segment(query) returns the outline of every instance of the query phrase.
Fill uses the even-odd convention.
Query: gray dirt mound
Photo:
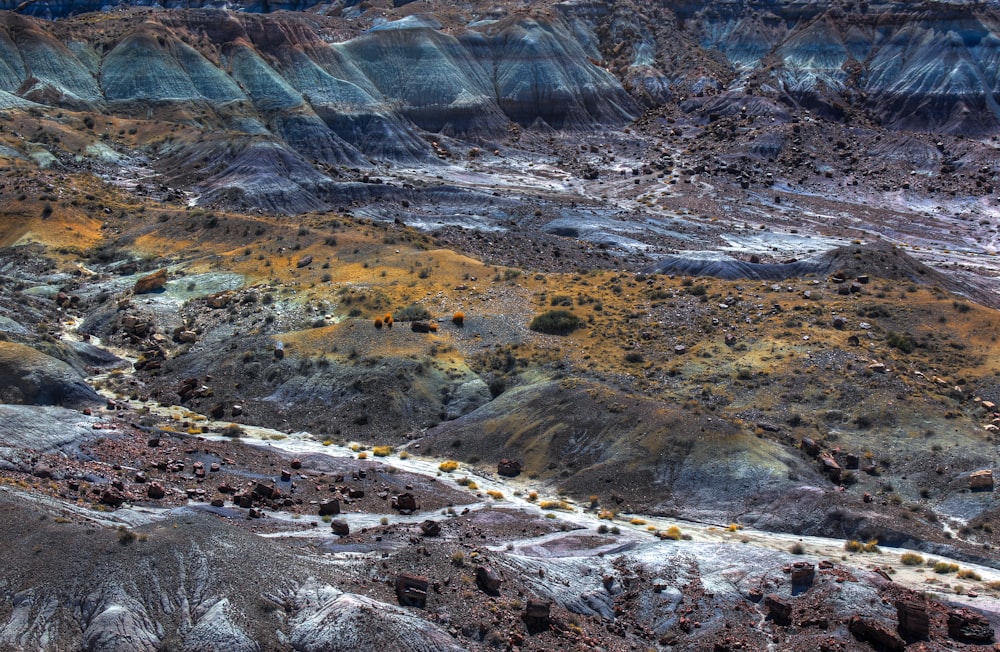
[[[1000,306],[1000,298],[988,290],[970,285],[967,279],[959,280],[932,269],[891,244],[882,241],[868,244],[838,247],[809,258],[783,263],[755,263],[722,256],[707,257],[683,255],[672,255],[643,269],[642,273],[673,274],[692,276],[708,276],[729,280],[745,279],[756,280],[781,280],[811,276],[824,276],[840,273],[848,280],[864,276],[937,286],[991,307]]]

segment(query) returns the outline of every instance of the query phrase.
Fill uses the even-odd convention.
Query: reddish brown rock
[[[992,468],[971,473],[969,477],[969,485],[971,490],[992,491],[994,487],[994,478]]]
[[[793,585],[802,586],[806,586],[811,585],[815,577],[815,566],[811,563],[802,561],[794,563],[791,570],[791,581]]]
[[[168,279],[166,269],[161,269],[153,273],[140,278],[136,282],[134,288],[134,294],[140,294],[163,291]]]
[[[99,503],[116,508],[122,505],[125,501],[125,497],[119,489],[112,488],[110,489],[106,489],[100,493]]]
[[[484,592],[491,595],[498,595],[502,580],[500,576],[492,569],[481,565],[476,567],[475,571],[476,583],[479,588]]]
[[[147,497],[153,500],[157,500],[161,499],[165,497],[165,489],[161,484],[157,482],[152,482],[147,487]]]
[[[441,531],[440,525],[437,521],[429,520],[425,520],[419,525],[423,536],[431,537],[435,537],[439,535]]]
[[[792,605],[773,593],[765,598],[764,604],[768,611],[768,617],[774,622],[780,625],[786,625],[790,624],[793,609]]]
[[[824,471],[830,479],[832,481],[836,482],[840,480],[842,470],[839,464],[829,454],[825,454],[818,457]]]
[[[919,600],[902,600],[896,603],[898,623],[897,631],[903,639],[909,642],[928,639],[930,622],[926,603]]]
[[[331,529],[333,533],[339,536],[345,536],[349,534],[350,530],[349,526],[346,521],[336,519],[331,522]]]
[[[339,500],[332,500],[321,502],[319,506],[319,516],[332,516],[340,513],[340,504]]]
[[[854,636],[860,640],[866,641],[875,647],[880,648],[888,652],[902,652],[905,648],[905,643],[901,637],[884,624],[864,619],[856,615],[849,620],[849,629]]]

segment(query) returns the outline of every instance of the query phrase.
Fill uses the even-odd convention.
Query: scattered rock
[[[339,536],[346,536],[350,533],[350,529],[347,522],[339,519],[336,519],[331,522],[331,528],[333,533]]]
[[[423,536],[431,537],[435,537],[439,535],[441,531],[441,526],[437,521],[429,520],[425,520],[419,525]]]
[[[340,513],[340,501],[335,499],[334,500],[324,501],[319,504],[319,516],[332,516]]]

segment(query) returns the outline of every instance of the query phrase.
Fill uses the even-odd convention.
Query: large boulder
[[[0,402],[12,404],[78,406],[102,401],[100,396],[84,381],[83,377],[68,364],[25,345],[9,342],[0,342]]]

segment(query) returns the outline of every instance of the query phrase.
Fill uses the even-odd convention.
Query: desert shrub
[[[546,334],[555,335],[567,335],[584,326],[584,321],[579,318],[570,312],[563,310],[551,310],[536,316],[529,324],[529,328],[534,331]]]
[[[609,529],[608,525],[602,523],[598,526],[597,531],[598,533],[603,534],[607,534],[609,530]]]
[[[138,537],[133,530],[124,525],[121,525],[117,527],[119,542],[122,545],[127,545],[137,540]]]
[[[391,454],[392,450],[392,446],[388,445],[383,445],[379,446],[374,446],[372,450],[373,455],[377,457],[385,457]]]
[[[501,491],[495,490],[487,490],[487,495],[494,499],[499,501],[504,499],[504,495]]]
[[[464,325],[464,321],[465,317],[463,311],[458,311],[453,314],[452,319],[452,323],[456,326],[460,327]]]
[[[982,579],[981,575],[970,569],[963,569],[958,571],[957,578],[962,579],[966,579],[975,581],[979,581]]]
[[[625,354],[625,360],[627,363],[631,363],[635,364],[644,362],[644,357],[642,353],[637,351],[633,351]]]
[[[572,506],[567,502],[559,500],[547,500],[539,502],[539,506],[543,509],[552,510],[573,511]]]
[[[538,498],[538,493],[535,491],[531,491],[527,496],[527,500],[530,502],[535,502]]]
[[[658,533],[659,538],[663,539],[676,540],[674,541],[681,540],[682,536],[682,533],[679,527],[674,525],[665,530]]]
[[[934,564],[933,568],[935,573],[942,574],[947,574],[956,572],[959,570],[959,566],[957,564],[941,561],[939,561]]]
[[[381,329],[383,326],[383,322],[381,318],[375,318],[374,323],[374,327],[377,329]]]
[[[418,304],[412,304],[397,311],[394,317],[396,321],[421,321],[431,319],[431,314],[422,306]]]
[[[221,432],[223,436],[235,438],[240,437],[243,433],[243,429],[236,424],[231,423],[224,428]]]
[[[887,335],[887,342],[890,347],[895,348],[906,354],[912,353],[916,349],[916,344],[912,337],[906,334],[902,334],[891,331]]]
[[[850,552],[862,552],[864,549],[864,544],[857,540],[852,539],[846,542],[844,546],[845,551]]]
[[[558,307],[563,306],[568,307],[573,305],[572,297],[565,295],[553,295],[550,300],[550,305],[554,307]]]
[[[923,556],[917,553],[909,552],[901,554],[901,563],[908,566],[922,566],[925,560]]]
[[[878,545],[878,539],[871,539],[865,543],[863,547],[863,551],[867,553],[879,553],[880,549]]]
[[[635,525],[645,525],[646,521],[645,520],[641,518],[635,517],[630,520],[630,524]]]
[[[465,562],[465,554],[461,551],[456,551],[451,558],[452,564],[458,567],[464,566]]]
[[[796,555],[801,555],[805,553],[805,549],[804,545],[800,542],[794,542],[789,548],[789,553]]]
[[[439,470],[443,472],[449,473],[457,469],[459,465],[457,461],[451,460],[446,460],[439,465]]]
[[[362,451],[357,454],[357,459],[362,460],[367,459],[367,452]]]

